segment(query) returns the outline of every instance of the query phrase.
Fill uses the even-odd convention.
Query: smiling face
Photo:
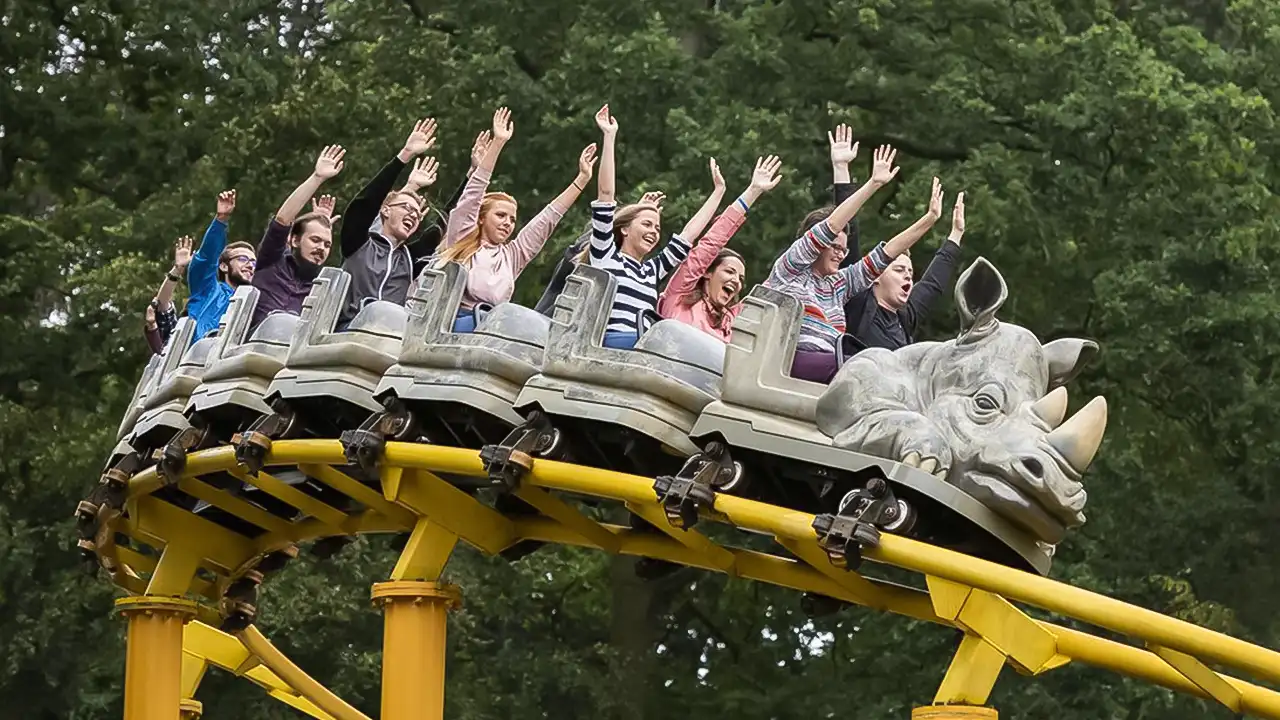
[[[416,196],[409,193],[396,193],[389,198],[380,211],[383,222],[383,235],[400,242],[407,240],[416,230],[423,214],[423,202]]]
[[[620,251],[638,261],[644,259],[657,245],[661,231],[661,224],[659,212],[655,208],[645,207],[637,212],[635,216],[625,225],[618,229],[621,239]]]
[[[831,245],[820,251],[818,259],[814,262],[813,267],[816,274],[820,276],[828,276],[838,272],[841,264],[848,252],[846,231],[841,230],[833,241]]]
[[[294,226],[294,232],[291,234],[289,244],[296,258],[319,267],[325,263],[330,252],[332,244],[332,231],[330,225],[325,221],[317,218],[304,221]]]
[[[722,308],[735,304],[743,284],[745,275],[745,267],[742,261],[735,253],[722,251],[721,255],[712,265],[703,279],[705,296],[713,305]]]
[[[229,246],[222,253],[218,267],[218,277],[234,287],[251,284],[256,266],[256,255],[252,247],[246,243],[238,242]]]
[[[496,199],[486,202],[481,214],[480,227],[481,237],[484,242],[490,244],[504,244],[509,240],[514,229],[517,218],[517,208],[514,203],[504,199]]]
[[[903,307],[909,298],[913,285],[913,265],[910,257],[906,255],[899,255],[889,266],[874,283],[873,291],[878,303],[883,307],[895,311]]]

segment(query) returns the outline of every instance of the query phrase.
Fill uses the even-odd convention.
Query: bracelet
[[[571,183],[574,188],[581,192],[585,191],[585,185],[581,186],[581,187],[577,184],[576,180],[572,183]]]
[[[171,272],[165,274],[167,279],[180,284],[182,280],[180,276],[176,276]]]

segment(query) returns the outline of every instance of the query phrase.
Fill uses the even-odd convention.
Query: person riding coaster
[[[450,262],[457,262],[467,268],[467,285],[454,328],[454,332],[473,332],[477,322],[477,307],[493,307],[509,301],[514,292],[515,283],[521,273],[540,251],[562,218],[591,180],[597,147],[594,143],[584,148],[579,157],[577,175],[573,182],[516,234],[517,206],[515,199],[506,193],[486,191],[499,154],[515,132],[509,110],[503,106],[494,113],[492,138],[485,137],[485,149],[480,162],[471,174],[456,206],[449,214],[446,230],[433,266],[438,268]]]
[[[698,328],[728,343],[733,321],[742,308],[737,299],[745,281],[746,268],[741,254],[725,246],[745,221],[747,212],[761,195],[777,186],[781,179],[779,172],[782,163],[775,155],[765,158],[758,158],[749,187],[714,222],[703,238],[692,249],[686,259],[672,275],[659,299],[658,312],[661,317],[675,319]],[[711,165],[717,186],[724,186],[714,159]]]

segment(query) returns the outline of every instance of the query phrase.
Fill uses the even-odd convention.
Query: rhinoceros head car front
[[[962,328],[955,340],[917,343],[897,350],[868,349],[846,362],[818,403],[817,425],[838,447],[904,462],[952,484],[1046,544],[1057,545],[1069,529],[1083,525],[1087,495],[1080,478],[1094,458],[1106,429],[1107,407],[1104,397],[1096,397],[1067,420],[1067,384],[1098,351],[1096,343],[1081,339],[1059,339],[1043,345],[1032,332],[1020,326],[999,322],[994,316],[1007,297],[1007,287],[998,270],[981,257],[960,276],[955,290]]]

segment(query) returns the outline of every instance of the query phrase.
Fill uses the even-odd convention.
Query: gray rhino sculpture
[[[816,423],[836,446],[913,465],[950,483],[1050,546],[1062,541],[1067,529],[1082,526],[1087,495],[1080,479],[1098,451],[1108,418],[1105,399],[1098,396],[1064,423],[1068,394],[1065,386],[1099,350],[1095,342],[1082,339],[1059,339],[1043,345],[1029,329],[998,321],[994,315],[1007,298],[1007,284],[994,266],[980,257],[957,280],[955,294],[961,317],[961,332],[953,341],[917,343],[894,351],[879,348],[862,351],[845,363],[817,404]]]

